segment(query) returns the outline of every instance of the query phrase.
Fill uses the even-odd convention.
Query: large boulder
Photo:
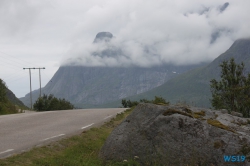
[[[216,165],[235,165],[235,162],[231,162],[225,163],[224,159],[224,155],[245,156],[248,158],[243,162],[236,162],[242,165],[250,165],[250,119],[231,115],[222,111],[200,108],[174,105],[176,106],[166,106],[150,104],[139,104],[129,116],[116,128],[113,131],[106,141],[100,152],[99,156],[105,160],[114,160],[121,161],[135,158],[142,165]]]

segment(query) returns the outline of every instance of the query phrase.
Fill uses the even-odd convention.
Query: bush
[[[37,111],[42,111],[59,110],[65,110],[74,109],[74,107],[70,102],[65,100],[66,99],[60,99],[59,97],[59,99],[55,97],[51,94],[48,96],[44,94],[43,97],[38,98],[36,102],[34,103],[33,108]]]
[[[170,103],[165,101],[167,100],[163,99],[165,98],[155,96],[155,99],[154,100],[140,99],[140,103],[147,103],[160,104],[167,105]],[[135,101],[125,100],[127,99],[122,99],[122,102],[121,102],[124,108],[128,108],[128,107],[130,108],[139,104],[139,102]]]
[[[169,102],[166,102],[166,100],[164,98],[155,96],[155,99],[151,101],[153,102],[151,103],[158,104],[160,103],[165,104],[169,104]]]

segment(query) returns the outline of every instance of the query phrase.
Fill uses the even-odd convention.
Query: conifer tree
[[[250,117],[250,111],[249,113],[250,103],[250,75],[249,73],[246,77],[244,74],[244,63],[238,64],[236,64],[233,58],[229,60],[231,61],[224,61],[220,64],[221,70],[221,80],[219,81],[213,79],[210,81],[210,85],[212,94],[211,105],[216,109],[226,109],[230,112],[229,113],[233,111],[240,112],[242,113],[244,117]]]

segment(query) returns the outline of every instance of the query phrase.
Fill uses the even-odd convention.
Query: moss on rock
[[[191,114],[180,111],[175,109],[170,108],[164,112],[163,115],[165,116],[169,116],[175,114],[179,114],[193,118],[193,116]]]
[[[192,110],[188,109],[190,108],[185,107],[184,106],[183,111],[187,113],[192,114]]]
[[[214,148],[218,149],[222,147],[222,143],[220,141],[216,141],[215,143],[214,141]]]
[[[205,111],[201,111],[199,112],[194,112],[194,114],[202,116],[205,116],[206,115]]]
[[[156,103],[156,105],[161,105],[168,106],[170,104],[166,103]]]
[[[211,125],[225,130],[230,131],[234,133],[236,132],[227,126],[223,124],[217,120],[209,119],[207,119],[207,123]]]

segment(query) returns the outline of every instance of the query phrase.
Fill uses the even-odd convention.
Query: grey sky
[[[250,37],[250,16],[249,12],[250,0],[230,0],[226,1],[220,0],[191,0],[187,1],[179,0],[93,0],[17,0],[0,0],[0,78],[4,79],[8,86],[19,98],[29,92],[29,78],[28,71],[21,68],[26,67],[47,67],[42,72],[42,85],[44,86],[53,75],[61,64],[65,63],[65,59],[72,58],[81,58],[80,64],[85,65],[112,66],[129,65],[149,66],[163,63],[190,64],[212,60],[225,51],[237,38]],[[112,33],[116,38],[109,44],[112,46],[121,47],[125,55],[114,58],[103,58],[91,56],[90,52],[97,49],[102,50],[108,46],[93,46],[92,43],[96,34],[102,31],[107,31]],[[38,77],[38,71],[34,70],[32,74],[33,80],[33,89],[39,88]],[[145,48],[149,48],[149,53],[145,53]],[[214,33],[217,38],[211,39]],[[227,1],[229,5],[224,5]]]

